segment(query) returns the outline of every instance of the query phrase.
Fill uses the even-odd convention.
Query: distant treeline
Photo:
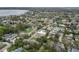
[[[47,12],[54,11],[61,11],[74,12],[78,12],[79,14],[79,7],[0,7],[0,10],[24,10],[37,11],[49,11]]]

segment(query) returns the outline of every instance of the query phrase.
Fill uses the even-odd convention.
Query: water
[[[26,12],[28,11],[26,10],[0,10],[0,16],[4,16],[15,15],[20,15],[25,13]]]

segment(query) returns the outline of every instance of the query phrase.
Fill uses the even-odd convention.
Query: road
[[[7,42],[4,42],[2,43],[8,45],[1,49],[2,52],[8,52],[7,49],[8,48],[12,45],[11,44]]]

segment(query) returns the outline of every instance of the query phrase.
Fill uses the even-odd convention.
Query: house
[[[39,36],[45,36],[47,32],[45,31],[47,30],[43,30],[41,29],[37,31],[36,35]]]
[[[53,27],[52,26],[48,26],[47,30],[49,31],[52,30]]]
[[[62,22],[64,24],[68,22],[68,20],[67,19],[63,19]]]
[[[63,18],[62,23],[68,27],[69,27],[71,23],[68,21],[70,20],[64,19]]]
[[[55,34],[59,32],[64,32],[64,28],[59,27],[55,27],[48,33],[51,34]]]
[[[12,23],[11,22],[10,20],[3,20],[1,23],[5,25],[8,24]]]
[[[59,24],[59,26],[64,28],[67,27],[63,24]]]
[[[1,18],[0,18],[0,23],[5,19]]]
[[[64,39],[68,40],[72,40],[73,38],[73,34],[66,34],[64,37]]]
[[[54,47],[58,53],[59,52],[66,50],[65,49],[64,44],[63,43],[59,43],[59,42],[55,44],[54,43]]]
[[[3,38],[5,41],[10,42],[14,44],[17,36],[17,34],[16,34],[8,33],[10,34],[5,34],[3,37]]]
[[[79,40],[79,35],[75,35],[75,39],[76,41]]]
[[[22,52],[23,50],[23,48],[18,48],[13,51],[14,52]]]

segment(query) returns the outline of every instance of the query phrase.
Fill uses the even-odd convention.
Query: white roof
[[[40,30],[36,33],[42,34],[46,34],[46,31],[44,30]]]
[[[16,34],[5,34],[3,38],[6,40],[13,40],[13,38],[14,38],[18,35]]]

